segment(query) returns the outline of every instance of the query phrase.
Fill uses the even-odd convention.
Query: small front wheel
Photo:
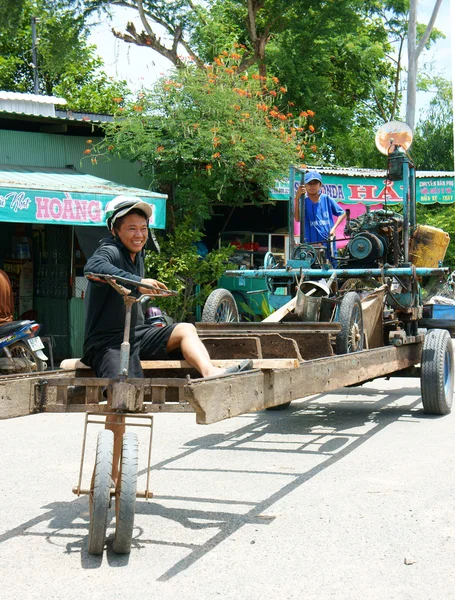
[[[123,437],[120,471],[116,496],[116,526],[115,537],[113,547],[114,552],[121,554],[130,554],[134,524],[137,483],[138,461],[138,438],[136,434],[131,432],[126,432]]]
[[[445,415],[450,413],[453,401],[454,385],[454,371],[453,346],[451,338],[448,332],[444,330],[434,329],[428,332],[425,337],[422,353],[421,366],[421,385],[422,401],[425,413],[436,415]]]
[[[90,492],[90,524],[89,529],[88,552],[91,554],[99,555],[103,553],[106,535],[107,522],[110,500],[110,491],[112,480],[113,450],[114,444],[114,436],[112,431],[108,430],[103,430],[99,432],[97,440],[96,461]]]

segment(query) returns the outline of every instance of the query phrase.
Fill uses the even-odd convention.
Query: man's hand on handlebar
[[[168,290],[167,286],[163,283],[151,278],[141,279],[141,283],[148,285],[150,285],[161,290]],[[146,294],[150,293],[150,289],[140,286],[138,286],[139,293]]]

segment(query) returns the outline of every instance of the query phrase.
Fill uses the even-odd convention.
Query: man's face
[[[127,214],[124,218],[122,223],[118,232],[116,232],[118,237],[125,247],[132,253],[136,253],[140,252],[147,242],[148,234],[148,228],[146,219],[136,214]]]
[[[318,193],[322,186],[321,182],[317,180],[311,180],[311,181],[305,184],[305,186],[307,190],[310,195],[314,195]]]

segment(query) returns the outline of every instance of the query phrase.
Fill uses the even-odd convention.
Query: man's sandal
[[[248,371],[252,369],[253,367],[253,361],[250,359],[245,359],[237,365],[232,366],[225,369],[224,374],[233,374]]]

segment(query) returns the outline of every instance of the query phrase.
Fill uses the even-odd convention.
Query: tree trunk
[[[416,42],[417,6],[418,0],[410,0],[409,20],[408,29],[408,70],[407,91],[406,114],[406,122],[414,131],[415,121],[416,87],[417,83],[417,74],[418,58],[429,38],[434,25],[435,20],[441,4],[443,0],[436,0],[433,9],[430,20],[422,37],[417,47]]]

